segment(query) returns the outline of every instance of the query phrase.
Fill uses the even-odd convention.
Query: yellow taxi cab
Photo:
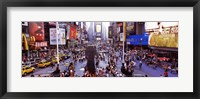
[[[38,65],[38,67],[45,67],[50,65],[51,63],[52,62],[44,61],[43,62],[39,62]]]
[[[67,54],[63,54],[62,57],[63,60],[66,60],[67,58]]]
[[[52,62],[51,60],[52,63],[57,63],[57,59],[56,58],[52,58]],[[60,56],[58,61],[60,62],[62,59]]]
[[[27,74],[35,71],[35,68],[34,67],[26,66],[22,68],[22,74],[23,76],[27,75]]]
[[[67,56],[67,54],[63,54],[63,56]]]
[[[57,63],[57,60],[56,59],[52,59],[51,63],[52,62],[53,63]]]
[[[68,54],[60,53],[59,58],[61,60],[65,59],[65,58],[67,55]]]
[[[62,61],[62,58],[63,54],[59,55],[59,61]]]
[[[64,57],[68,55],[64,54],[61,54],[60,58],[61,57]]]
[[[46,61],[45,64],[47,66],[49,66],[51,63],[52,62]]]

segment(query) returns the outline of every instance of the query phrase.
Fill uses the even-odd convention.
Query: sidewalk
[[[148,75],[148,77],[149,77],[153,76],[149,73],[147,73],[138,69],[136,68],[138,67],[134,68],[134,70],[133,74],[139,75],[137,74],[141,75],[145,75],[143,76]],[[122,73],[121,72],[122,61],[120,57],[116,64],[118,73]],[[107,60],[108,62],[108,57],[106,56],[105,58],[106,62],[104,61],[100,61],[99,66],[99,67],[106,68],[107,64],[108,66]],[[119,53],[117,53],[115,54],[119,56]]]
[[[151,68],[153,67],[148,66],[144,63],[143,62],[141,71],[145,72],[146,74],[151,76],[154,77],[160,77],[161,74],[163,77],[164,73],[164,69],[163,69],[159,67],[158,67],[155,69]],[[170,72],[168,72],[168,76],[171,77],[178,77],[178,74],[174,74]],[[137,67],[135,68],[139,68],[138,65],[139,65],[139,61],[136,61],[136,65]]]

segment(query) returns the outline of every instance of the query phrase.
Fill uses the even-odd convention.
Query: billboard
[[[124,36],[123,38],[124,34],[125,33],[120,33],[120,41],[123,41]]]
[[[57,36],[56,28],[50,28],[50,45],[56,45],[57,43],[57,39],[56,41],[58,35],[58,44],[61,45],[65,45],[66,44],[65,33],[65,29],[61,28],[59,28],[59,32]]]
[[[35,46],[38,47],[46,47],[47,46],[47,42],[46,41],[44,42],[35,42]]]
[[[68,38],[72,39],[76,39],[77,31],[76,30],[76,26],[72,26],[71,24],[70,29],[70,37]]]
[[[45,41],[44,40],[45,36],[44,31],[44,23],[42,22],[29,22],[29,31],[30,37],[33,36],[34,36],[36,41],[39,42]]]
[[[179,48],[178,47],[178,33],[168,34],[163,34],[151,33],[149,37],[149,46],[162,47]]]
[[[102,31],[102,23],[101,22],[97,22],[96,21],[95,26],[96,33],[101,33]]]
[[[139,35],[133,35],[127,36],[127,44],[134,45],[148,45],[148,40],[149,36],[148,33],[145,33],[142,35],[137,34]]]
[[[23,32],[22,34],[22,41],[23,45],[22,43],[22,49],[25,50],[29,50],[28,43],[26,36]]]
[[[151,32],[149,38],[149,46],[160,47],[165,47],[174,48],[178,48],[178,24],[177,26],[178,22],[172,22],[167,24],[167,23],[166,21],[164,25],[164,22],[163,25],[166,26],[161,29],[163,30],[158,32],[158,31]],[[174,26],[168,26],[171,24],[173,25],[174,23]]]
[[[67,25],[66,28],[67,32],[66,39],[69,39],[70,37],[70,25]]]
[[[113,32],[113,26],[109,26],[108,33],[108,37],[111,38],[112,38]]]

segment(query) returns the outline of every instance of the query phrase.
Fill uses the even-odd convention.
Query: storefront
[[[178,59],[178,48],[173,48],[159,47],[148,47],[154,52],[152,53],[156,53],[158,57],[167,57],[171,59],[176,58],[174,59]]]

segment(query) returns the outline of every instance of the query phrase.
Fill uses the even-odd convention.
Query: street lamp
[[[57,53],[57,58],[56,56],[58,65],[59,67],[59,50],[58,41],[58,37],[60,30],[59,29],[59,25],[57,21],[56,24],[56,41]]]
[[[122,66],[124,66],[125,59],[124,61],[125,58],[124,53],[125,55],[124,50],[125,52],[124,47],[125,37],[124,36],[126,35],[124,35],[126,31],[124,30],[126,29],[125,26],[125,22],[123,22],[123,53]]]

